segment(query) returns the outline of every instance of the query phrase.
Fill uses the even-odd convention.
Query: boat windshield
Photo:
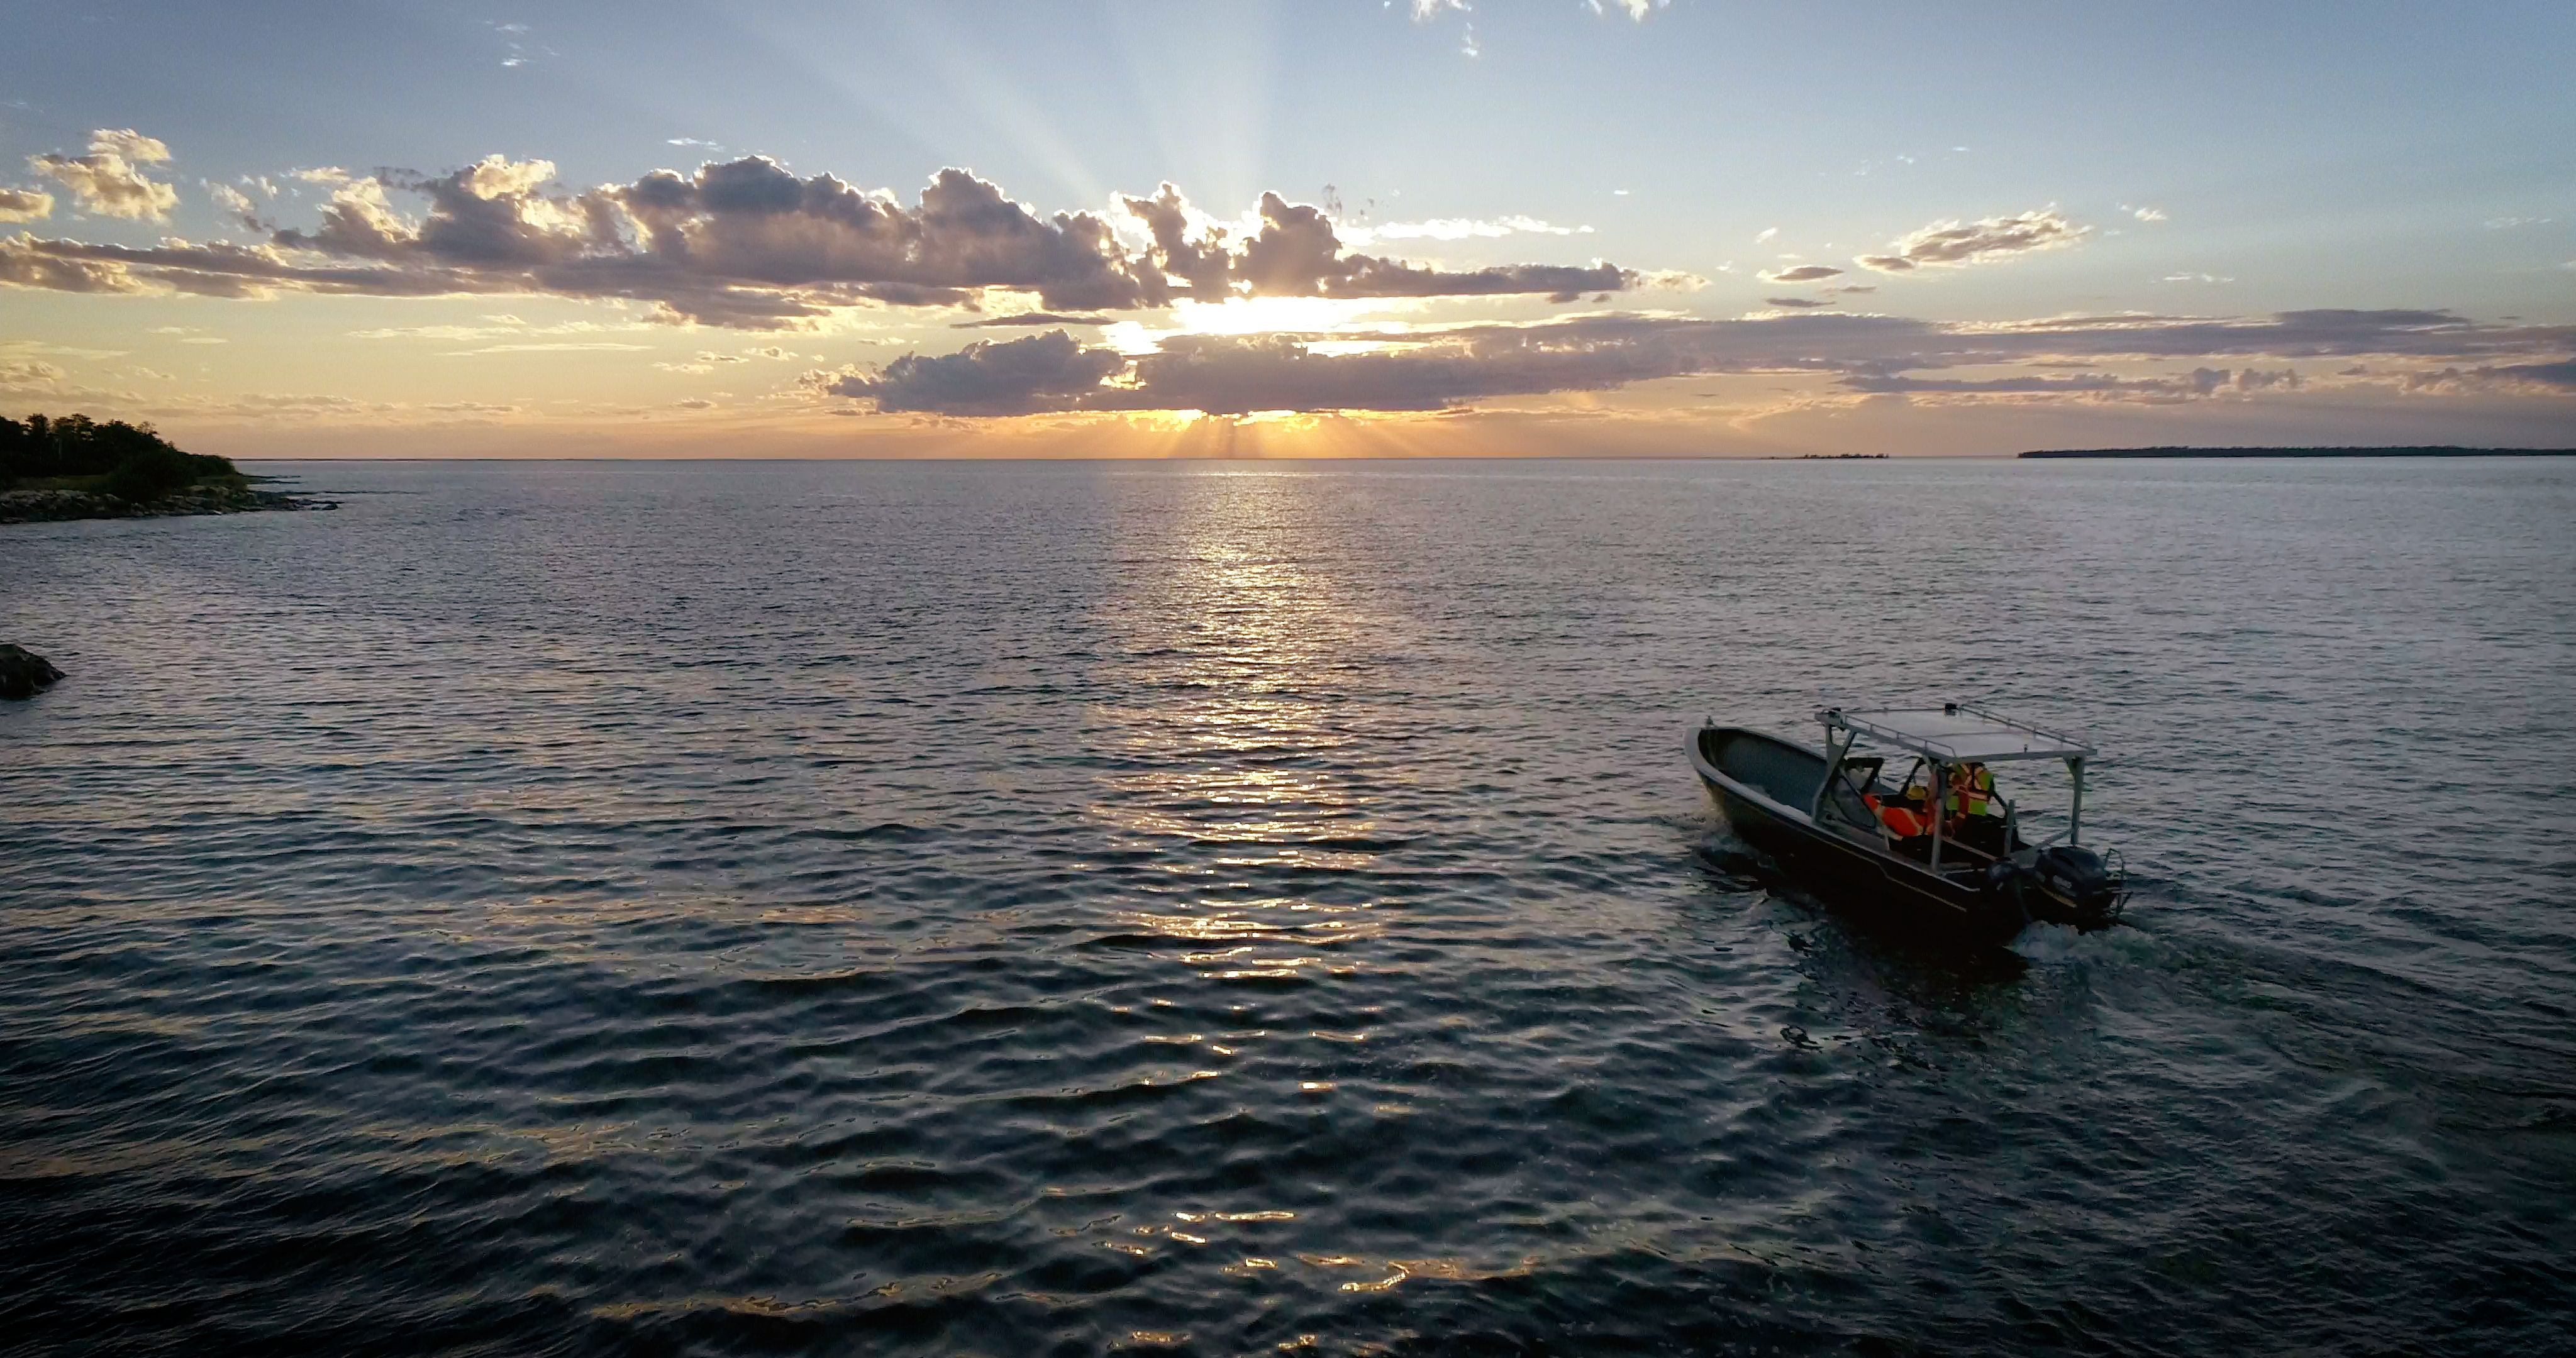
[[[1884,761],[1877,758],[1853,758],[1844,760],[1823,801],[1824,806],[1846,823],[1866,829],[1875,829],[1879,824],[1878,815],[1868,798],[1881,790],[1877,784],[1877,775]]]

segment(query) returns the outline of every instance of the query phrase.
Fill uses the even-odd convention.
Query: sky
[[[1722,3],[1718,0],[1304,0],[1300,3],[512,3],[13,3],[0,60],[0,410],[150,420],[186,448],[245,457],[692,457],[2002,454],[2045,447],[2389,444],[2576,445],[2576,5],[2553,3]]]

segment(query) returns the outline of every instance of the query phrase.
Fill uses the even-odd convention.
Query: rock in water
[[[0,699],[27,699],[64,676],[45,658],[14,644],[0,644]]]

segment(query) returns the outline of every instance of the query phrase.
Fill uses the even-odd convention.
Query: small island
[[[0,415],[0,524],[96,518],[146,517],[338,508],[337,504],[288,493],[252,489],[253,480],[223,456],[182,452],[146,423],[98,422],[79,414],[53,419],[37,413],[22,421]]]
[[[2017,455],[2024,459],[2225,459],[2237,458],[2508,457],[2576,456],[2576,448],[2548,449],[2524,448],[2475,448],[2450,446],[2259,447],[2193,447],[2159,446],[2136,448],[2026,451]]]

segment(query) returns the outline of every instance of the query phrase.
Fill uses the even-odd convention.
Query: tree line
[[[147,424],[132,424],[119,420],[99,422],[79,414],[55,418],[35,413],[23,422],[0,415],[0,489],[25,481],[56,480],[89,482],[76,488],[97,490],[132,501],[154,500],[202,479],[241,476],[234,464],[224,456],[184,453]]]

